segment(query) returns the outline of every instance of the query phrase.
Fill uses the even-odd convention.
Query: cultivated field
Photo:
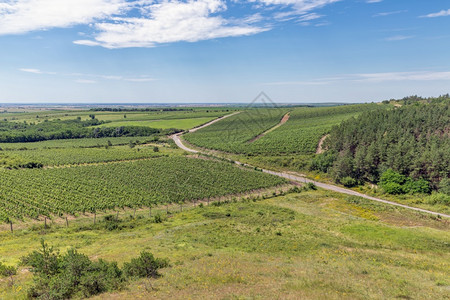
[[[322,107],[245,108],[239,107],[139,109],[119,108],[14,111],[0,113],[0,292],[0,299],[21,299],[38,294],[49,299],[80,298],[96,295],[95,299],[436,299],[449,298],[450,222],[446,215],[450,206],[450,182],[446,185],[449,170],[440,154],[448,145],[446,118],[440,106],[447,107],[444,99],[433,106],[424,101],[401,109],[391,104],[369,104]],[[419,137],[424,154],[417,162],[432,162],[409,174],[395,168],[395,161],[402,161],[402,166],[412,168],[405,159],[397,160],[383,145],[369,146],[372,138],[359,145],[354,135],[366,131],[384,138],[375,139],[395,145],[414,136]],[[151,276],[129,276],[129,263],[144,251],[171,262],[161,264],[160,276],[152,270]],[[41,239],[67,256],[54,256],[64,265],[53,273],[38,274],[39,260],[52,256],[44,249],[37,253]],[[399,115],[420,118],[424,121],[413,130],[380,131],[384,120],[395,120]],[[430,214],[342,193],[342,186],[376,197],[430,210],[439,214]],[[290,181],[268,170],[284,171],[283,175],[305,176],[303,180]],[[79,284],[68,287],[61,284],[60,277]],[[319,142],[326,134],[321,153],[316,153]],[[149,262],[139,261],[143,268],[150,268]],[[338,135],[347,137],[348,142],[338,140]],[[333,192],[316,187],[333,187]],[[391,170],[383,166],[392,161]]]

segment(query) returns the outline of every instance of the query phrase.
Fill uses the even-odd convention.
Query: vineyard
[[[0,220],[4,222],[13,219],[37,218],[41,215],[49,216],[67,214],[74,215],[78,213],[128,207],[146,207],[164,203],[182,202],[244,192],[256,189],[279,185],[285,183],[283,179],[260,172],[241,169],[231,164],[212,161],[181,157],[171,157],[169,158],[157,158],[150,160],[91,166],[83,166],[68,168],[20,170],[0,170]]]
[[[193,133],[189,133],[184,136],[186,140],[195,145],[207,148],[239,153],[247,153],[249,150],[249,141],[253,138],[273,127],[279,123],[282,118],[290,109],[285,108],[275,108],[271,109],[257,109],[247,110],[202,129]]]
[[[68,148],[56,149],[16,151],[13,153],[22,160],[40,163],[46,166],[51,166],[75,164],[93,163],[142,159],[169,155],[169,153],[176,152],[165,147],[158,147],[159,152],[154,152],[153,147],[148,146],[131,148],[128,146],[114,146],[116,147],[104,148]]]
[[[262,110],[252,110],[246,111],[198,131],[184,136],[186,140],[195,145],[202,147],[236,153],[253,155],[262,154],[310,154],[315,152],[319,139],[330,130],[333,125],[339,124],[344,120],[354,117],[365,111],[379,109],[378,104],[365,104],[363,105],[353,105],[330,107],[301,107],[291,109],[289,120],[283,125],[254,142],[248,143],[251,139],[277,124],[289,109],[274,109],[270,112]]]
[[[132,126],[148,126],[148,127],[165,129],[174,128],[186,130],[201,125],[210,121],[217,117],[204,117],[194,118],[190,117],[185,119],[176,119],[150,120],[130,121],[132,120],[122,121],[124,120],[118,121],[108,122],[96,127],[109,127]]]
[[[94,138],[72,139],[68,139],[52,140],[36,142],[20,143],[0,143],[0,149],[4,151],[11,150],[33,150],[38,149],[61,148],[80,148],[99,147],[103,147],[109,145],[113,146],[120,145],[127,145],[131,141],[137,144],[144,142],[149,142],[154,141],[156,136],[144,136],[140,137],[114,137]]]

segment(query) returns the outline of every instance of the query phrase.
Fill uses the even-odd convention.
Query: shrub
[[[411,178],[389,169],[382,174],[380,180],[380,185],[386,193],[392,194],[419,193],[431,193],[431,187],[430,182],[423,179],[420,179],[415,181]]]
[[[318,155],[313,158],[309,167],[310,170],[315,170],[326,173],[332,167],[334,162],[336,159],[337,155],[331,151],[327,151],[327,152]]]
[[[393,169],[389,169],[383,173],[380,178],[380,185],[382,186],[389,183],[395,183],[399,185],[403,185],[406,181],[406,176],[392,170]]]
[[[343,178],[339,181],[346,187],[352,187],[357,186],[359,182],[355,179],[351,177],[348,176]]]
[[[409,179],[405,185],[406,191],[414,194],[415,193],[422,193],[429,194],[431,191],[431,186],[429,182],[423,179],[420,179],[416,181],[414,181],[411,179]]]
[[[396,195],[400,194],[404,194],[405,192],[402,186],[402,185],[399,184],[394,182],[387,182],[389,183],[384,183],[382,186],[385,192],[389,194],[396,194]]]
[[[7,266],[0,262],[0,277],[5,277],[12,276],[17,274],[17,272],[16,268],[11,266]]]
[[[125,281],[126,276],[135,277],[159,277],[158,270],[169,265],[167,260],[154,258],[153,254],[146,252],[142,252],[140,257],[134,259],[129,263],[125,263],[123,272],[118,266],[116,262],[108,262],[101,259],[97,261],[91,261],[86,255],[79,253],[73,249],[68,250],[65,255],[61,255],[51,247],[41,240],[42,249],[38,251],[34,251],[27,256],[22,258],[23,264],[31,266],[31,270],[34,274],[34,284],[28,292],[29,298],[55,299],[85,298],[105,292],[120,289]],[[3,266],[0,262],[0,274],[4,269],[6,274],[11,275],[15,274],[15,268]]]
[[[308,182],[305,188],[308,190],[317,190],[317,188],[315,184],[311,182]]]
[[[147,278],[154,277],[159,277],[158,269],[163,268],[169,266],[168,260],[162,259],[154,258],[153,254],[145,251],[141,253],[140,257],[132,259],[130,263],[125,263],[123,268],[126,276],[132,277]]]

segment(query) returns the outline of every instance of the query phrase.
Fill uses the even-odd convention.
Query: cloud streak
[[[439,12],[435,13],[431,13],[420,17],[425,18],[432,18],[439,17],[450,16],[450,9],[446,10],[443,10]]]
[[[100,80],[117,81],[121,81],[141,83],[154,81],[158,79],[156,79],[147,75],[136,76],[130,77],[126,77],[118,75],[104,75],[96,74],[74,73],[64,73],[48,72],[42,71],[38,69],[28,68],[20,68],[19,71],[40,75],[54,75],[66,77],[79,77],[74,82],[81,83],[96,83]]]
[[[450,71],[437,72],[431,71],[418,71],[416,72],[396,72],[374,73],[368,73],[346,74],[333,77],[320,78],[306,81],[296,81],[274,82],[266,83],[263,85],[325,85],[343,82],[359,82],[376,83],[394,81],[450,81]]]

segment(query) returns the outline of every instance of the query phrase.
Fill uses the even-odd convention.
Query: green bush
[[[429,182],[423,179],[420,179],[416,181],[414,181],[411,179],[409,177],[405,185],[405,189],[407,192],[415,194],[416,193],[422,193],[427,194],[431,193],[431,186]]]
[[[339,181],[346,187],[353,187],[358,185],[359,184],[358,180],[355,179],[351,177],[348,176],[343,178]]]
[[[398,194],[413,193],[411,194],[420,193],[425,193],[429,194],[431,191],[431,187],[430,182],[423,179],[414,180],[390,169],[382,173],[380,180],[380,185],[386,193],[393,194]]]
[[[22,258],[22,263],[32,267],[31,270],[34,274],[34,284],[28,292],[29,298],[56,299],[85,298],[105,292],[117,290],[122,287],[127,277],[155,277],[159,276],[157,269],[169,266],[166,260],[153,258],[153,254],[146,252],[141,253],[141,256],[124,265],[124,272],[119,268],[116,262],[108,262],[101,259],[97,261],[91,261],[88,256],[77,252],[75,249],[69,249],[65,255],[61,255],[42,240],[41,242],[42,248],[38,251],[34,251],[27,256]]]
[[[385,192],[389,194],[399,195],[400,194],[404,194],[405,192],[402,185],[399,184],[394,182],[387,182],[389,183],[384,183],[382,186]]]
[[[337,156],[334,152],[330,151],[329,151],[322,154],[320,154],[314,157],[311,162],[309,169],[313,171],[314,170],[316,170],[322,172],[327,173],[332,166],[337,157]]]
[[[137,258],[132,259],[130,263],[125,263],[123,268],[126,276],[130,277],[147,278],[154,277],[159,277],[158,269],[163,268],[169,266],[168,260],[155,258],[151,253],[145,251],[140,253],[142,254]]]
[[[17,273],[16,268],[11,266],[7,266],[0,262],[0,277],[6,277],[14,275],[18,274]]]
[[[399,185],[403,185],[406,182],[407,178],[407,177],[391,169],[389,169],[383,173],[380,178],[380,185],[382,186],[389,183],[395,183]]]
[[[306,186],[305,187],[306,190],[317,190],[317,188],[315,184],[311,182],[308,182]]]

